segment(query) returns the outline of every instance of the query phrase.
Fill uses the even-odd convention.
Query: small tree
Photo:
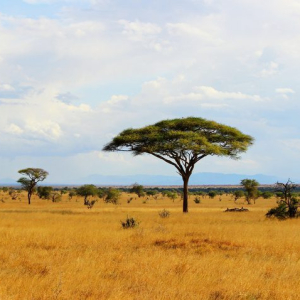
[[[37,189],[37,193],[40,199],[50,199],[51,197],[51,193],[53,190],[53,188],[49,186],[39,186]]]
[[[48,172],[42,169],[38,168],[28,168],[26,169],[22,169],[17,172],[21,174],[26,176],[28,177],[21,177],[17,182],[21,184],[23,188],[27,191],[28,195],[28,204],[31,204],[31,197],[38,182],[45,180],[48,175]]]
[[[91,184],[89,185],[84,185],[79,187],[76,192],[77,194],[78,195],[84,197],[84,205],[88,205],[88,197],[90,196],[94,196],[98,194],[98,190],[96,186]]]
[[[235,202],[239,199],[245,196],[244,191],[240,190],[236,190],[236,192],[235,190],[233,194],[234,196],[234,202]]]
[[[60,202],[62,200],[62,196],[61,193],[60,193],[57,191],[52,191],[50,195],[51,199],[53,203],[58,202]]]
[[[253,199],[255,204],[255,201],[258,195],[258,188],[259,184],[256,180],[252,179],[244,179],[242,180],[241,181],[241,185],[245,188],[246,192],[246,200],[248,204],[251,204],[251,200]]]
[[[105,199],[103,200],[107,203],[118,204],[119,199],[121,194],[121,191],[117,189],[113,188],[109,188],[106,192]]]
[[[266,215],[268,217],[272,217],[272,216],[276,217],[280,219],[289,218],[294,218],[297,216],[297,212],[299,205],[299,201],[293,193],[293,190],[295,190],[297,186],[289,179],[286,183],[281,183],[277,182],[276,185],[276,193],[279,198],[280,196],[280,200],[278,202],[278,207],[270,209]]]
[[[72,200],[73,197],[76,196],[76,191],[74,190],[70,190],[69,193],[69,200]]]
[[[136,155],[149,154],[166,162],[174,166],[183,179],[183,212],[188,212],[188,183],[196,163],[207,156],[225,156],[237,159],[239,153],[245,152],[249,146],[254,142],[252,137],[244,134],[235,128],[200,118],[190,117],[186,118],[161,121],[153,125],[138,129],[127,129],[122,132],[103,148],[104,151],[129,151]]]
[[[144,196],[145,195],[144,188],[143,186],[138,184],[139,183],[134,183],[136,184],[133,184],[130,190],[130,193],[134,193],[138,195],[139,198]]]

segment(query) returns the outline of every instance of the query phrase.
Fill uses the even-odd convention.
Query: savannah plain
[[[131,195],[123,193],[119,205],[107,204],[100,199],[91,210],[83,206],[83,197],[75,196],[70,202],[68,195],[64,195],[61,202],[55,203],[33,196],[31,205],[27,204],[26,193],[22,192],[18,200],[11,200],[8,194],[0,191],[0,216],[0,299],[8,300],[93,299],[240,299],[250,300],[261,299],[300,299],[300,255],[299,218],[282,221],[266,218],[265,214],[269,208],[276,206],[276,199],[257,199],[256,204],[246,205],[241,199],[235,204],[230,194],[212,199],[202,197],[200,205],[193,202],[194,195],[189,198],[189,214],[182,214],[182,202],[179,198],[173,201],[160,195],[157,199],[136,198],[128,204],[127,200]],[[136,218],[140,222],[138,227],[130,229],[123,229],[120,220],[125,220],[127,216]],[[223,212],[228,207],[243,207],[248,207],[249,212]],[[161,218],[158,213],[164,209],[170,210],[169,218]]]

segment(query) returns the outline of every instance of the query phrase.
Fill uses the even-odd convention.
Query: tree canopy
[[[96,186],[91,184],[85,184],[87,185],[80,186],[76,191],[77,195],[84,197],[84,205],[87,205],[87,198],[90,196],[94,196],[98,194],[98,190]]]
[[[249,146],[254,142],[251,136],[244,134],[235,128],[202,118],[189,117],[186,118],[160,121],[156,124],[137,129],[127,129],[122,132],[103,148],[104,151],[130,151],[135,155],[148,154],[152,155],[174,166],[183,179],[184,185],[184,192],[183,211],[187,213],[187,195],[188,181],[196,163],[205,157],[210,155],[215,156],[227,156],[234,159],[238,158],[240,153],[245,152]]]
[[[31,197],[34,191],[34,189],[38,182],[45,180],[48,175],[48,172],[42,169],[38,168],[28,168],[20,170],[17,172],[23,175],[25,175],[28,177],[22,177],[16,182],[19,182],[22,186],[28,193],[28,204],[32,203],[31,202]]]

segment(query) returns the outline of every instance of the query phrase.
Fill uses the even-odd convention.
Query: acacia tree
[[[281,183],[277,182],[275,186],[275,191],[280,199],[278,202],[278,206],[275,208],[270,209],[266,215],[268,217],[272,217],[272,216],[276,217],[280,219],[290,218],[294,218],[297,217],[297,212],[299,205],[299,200],[293,192],[297,187],[298,186],[289,179],[286,183]]]
[[[183,179],[183,212],[188,212],[188,182],[196,163],[207,156],[226,156],[237,159],[239,153],[246,151],[249,145],[253,144],[253,138],[245,134],[234,128],[201,118],[191,117],[179,119],[166,120],[138,129],[127,129],[122,132],[103,148],[104,151],[130,151],[136,156],[146,153],[154,156],[174,166]]]
[[[18,181],[27,192],[28,194],[28,204],[31,204],[31,197],[38,182],[43,181],[48,176],[48,172],[42,169],[38,168],[29,168],[25,169],[23,169],[18,171],[18,173],[25,175],[28,177],[21,177]]]
[[[138,184],[139,183],[134,183],[131,188],[130,191],[130,193],[134,193],[138,195],[139,198],[144,196],[145,195],[144,191],[144,187],[143,186]]]
[[[84,205],[88,205],[88,198],[89,196],[93,196],[97,195],[98,191],[97,187],[94,185],[90,184],[86,184],[86,185],[81,186],[76,190],[77,195],[84,197]]]
[[[257,198],[258,194],[258,188],[259,184],[256,180],[252,179],[245,179],[241,180],[241,185],[245,188],[246,192],[246,200],[248,204],[251,204],[251,199],[253,199],[255,204],[255,199]]]

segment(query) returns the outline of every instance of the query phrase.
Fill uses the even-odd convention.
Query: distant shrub
[[[53,188],[49,186],[39,186],[37,189],[37,193],[39,198],[42,199],[47,199],[47,200],[51,198],[51,194],[53,190]]]
[[[62,200],[62,196],[59,192],[55,191],[51,193],[51,199],[53,203],[60,202]]]
[[[106,192],[106,194],[104,200],[107,203],[118,204],[121,193],[121,191],[117,189],[113,188],[109,188]]]
[[[170,216],[170,212],[168,210],[164,209],[163,210],[159,212],[159,216],[162,218],[168,218]]]
[[[130,191],[130,193],[134,193],[138,195],[138,197],[143,197],[145,195],[144,188],[143,186],[138,184],[139,183],[134,183],[131,188]]]
[[[2,187],[2,191],[4,192],[8,192],[9,188],[7,187]]]
[[[208,194],[209,198],[213,199],[216,195],[217,197],[217,192],[215,191],[209,191]]]
[[[138,226],[139,224],[139,223],[136,219],[132,217],[130,219],[127,215],[127,219],[126,217],[125,221],[121,221],[121,224],[124,230],[125,229],[134,228]]]
[[[196,204],[200,204],[201,203],[201,199],[198,197],[197,196],[194,200],[194,201]]]
[[[245,195],[244,191],[241,190],[237,190],[233,192],[234,199],[234,203],[235,202],[239,199],[245,196]]]
[[[274,194],[273,193],[269,191],[264,191],[266,192],[262,192],[261,196],[265,199],[267,199],[271,198]]]

